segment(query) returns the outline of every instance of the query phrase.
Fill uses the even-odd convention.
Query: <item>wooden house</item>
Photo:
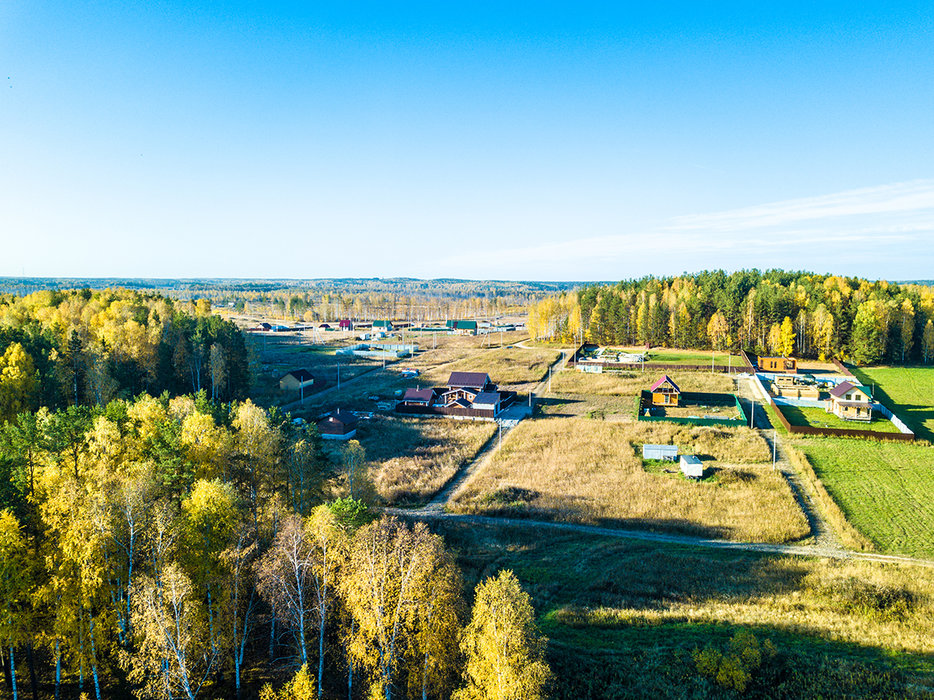
[[[348,440],[352,438],[356,435],[358,420],[354,414],[343,410],[338,409],[327,416],[317,421],[317,427],[320,434],[323,439],[336,440]]]
[[[666,374],[650,388],[653,405],[668,406],[677,406],[679,402],[679,398],[681,391],[675,383]]]
[[[289,372],[279,379],[280,390],[289,391],[297,391],[312,387],[315,381],[315,377],[307,369],[297,369]]]
[[[758,369],[764,372],[787,373],[797,373],[797,360],[793,358],[773,356],[765,357],[758,357]]]
[[[831,413],[844,420],[851,420],[867,422],[872,420],[872,400],[871,391],[865,386],[845,381],[830,389],[831,401]]]
[[[430,388],[422,389],[418,389],[408,388],[403,396],[402,403],[408,406],[420,406],[429,407],[434,404],[436,395],[435,390]]]
[[[343,319],[339,321],[339,326],[340,330],[345,331],[353,331],[354,327],[353,321],[349,319]]]
[[[391,332],[393,329],[393,323],[388,320],[374,320],[372,323],[372,329],[375,331]]]

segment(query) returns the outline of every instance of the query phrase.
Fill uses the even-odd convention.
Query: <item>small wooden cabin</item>
[[[681,391],[675,383],[666,374],[650,388],[653,405],[668,406],[678,406]]]
[[[788,373],[797,373],[797,360],[793,358],[773,356],[765,357],[758,357],[758,369],[765,372]]]
[[[348,440],[352,438],[356,435],[358,420],[356,416],[352,413],[345,411],[339,409],[318,421],[316,425],[322,438],[333,440]]]

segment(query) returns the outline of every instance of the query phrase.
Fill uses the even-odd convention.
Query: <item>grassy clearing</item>
[[[264,406],[287,403],[299,399],[298,391],[280,391],[279,380],[286,372],[296,369],[306,369],[316,376],[315,386],[304,394],[306,399],[322,389],[336,385],[337,379],[338,358],[334,355],[334,351],[346,344],[338,342],[314,345],[309,337],[298,334],[246,334],[248,348],[256,359],[256,371],[250,397],[257,403]],[[379,364],[371,360],[340,358],[341,380],[346,381],[371,370]]]
[[[399,505],[421,504],[430,499],[454,474],[461,466],[470,461],[495,432],[495,424],[484,422],[461,421],[433,418],[419,419],[376,416],[371,420],[361,421],[357,438],[365,450],[367,467],[371,481],[379,498],[386,504]],[[326,443],[324,448],[335,463],[341,464],[341,445]]]
[[[934,502],[931,497],[934,492],[934,448],[921,444],[824,438],[797,441],[796,445],[806,454],[816,474],[854,527],[873,542],[879,551],[929,557],[934,557]]]
[[[440,523],[436,526],[456,550],[468,587],[506,567],[514,571],[531,597],[541,625],[549,640],[549,659],[558,679],[554,697],[588,699],[663,697],[694,698],[739,697],[700,675],[691,653],[708,645],[727,649],[730,636],[745,630],[775,645],[778,654],[752,675],[746,697],[911,697],[907,683],[930,684],[934,679],[934,570],[921,567],[767,556],[735,552],[718,552],[547,531]]]
[[[872,367],[858,369],[854,371],[861,382],[869,386],[875,386],[875,397],[888,407],[905,422],[922,439],[934,441],[934,367]]]
[[[632,396],[649,387],[663,375],[657,371],[650,371],[643,372],[609,373],[596,374],[567,369],[552,375],[552,393],[559,394],[614,396],[612,395]],[[734,393],[734,381],[730,376],[720,373],[686,372],[672,372],[667,374],[684,392],[722,393]]]
[[[792,426],[807,426],[848,430],[866,430],[881,433],[896,433],[900,432],[892,422],[880,414],[875,414],[871,422],[846,421],[833,414],[816,407],[809,407],[782,405],[780,410]]]
[[[739,368],[743,366],[743,361],[739,356],[720,352],[713,353],[674,349],[654,349],[649,351],[649,366],[653,363],[668,364],[681,364],[710,366],[712,357],[715,366]]]
[[[479,349],[465,357],[460,352],[460,358],[443,366],[430,369],[424,373],[424,382],[438,385],[445,383],[451,371],[471,371],[488,373],[493,381],[500,385],[513,385],[539,382],[546,376],[549,366],[561,357],[558,351],[543,349],[528,349],[517,347],[505,348]]]
[[[495,456],[458,494],[454,509],[461,512],[509,515],[529,515],[541,518],[670,531],[741,540],[781,542],[804,538],[810,533],[806,522],[782,476],[765,466],[740,466],[770,460],[769,448],[758,434],[745,428],[690,427],[670,424],[618,423],[591,420],[553,418],[524,422],[514,429]],[[705,461],[709,476],[697,484],[682,477],[673,463],[669,473],[643,468],[640,445],[647,442],[679,445],[684,452],[694,452]]]

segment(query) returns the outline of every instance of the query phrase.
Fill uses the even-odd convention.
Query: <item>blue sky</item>
[[[929,4],[786,3],[762,4],[547,4],[288,3],[56,2],[4,0],[0,10],[0,233],[0,275],[313,277],[328,276],[397,276],[532,279],[613,279],[711,268],[782,267],[895,279],[934,278],[934,12]]]

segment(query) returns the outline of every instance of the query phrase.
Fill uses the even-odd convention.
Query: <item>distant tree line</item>
[[[192,304],[176,302],[159,295],[122,290],[84,291],[42,291],[24,296],[0,295],[0,421],[10,419],[19,412],[44,406],[54,408],[66,405],[106,405],[112,398],[133,396],[141,392],[180,394],[205,390],[215,400],[243,399],[250,386],[246,347],[241,333],[234,324],[211,314],[211,303],[204,299]]]
[[[528,596],[511,573],[503,572],[478,586],[472,613],[468,613],[461,574],[441,539],[424,526],[374,514],[363,502],[346,497],[346,483],[322,456],[315,428],[297,427],[276,412],[268,413],[250,402],[213,403],[203,390],[195,396],[119,399],[100,407],[74,405],[55,411],[22,412],[0,428],[0,665],[12,698],[41,678],[55,687],[55,697],[186,698],[259,696],[264,700],[334,697],[537,700],[548,686],[550,674]],[[256,679],[280,678],[261,688]]]
[[[798,272],[746,270],[729,274],[719,270],[675,277],[647,277],[607,286],[594,285],[541,300],[530,306],[528,327],[533,337],[574,341],[588,340],[603,344],[668,346],[677,348],[726,349],[824,359],[839,358],[860,364],[885,363],[930,363],[934,358],[934,287]]]

